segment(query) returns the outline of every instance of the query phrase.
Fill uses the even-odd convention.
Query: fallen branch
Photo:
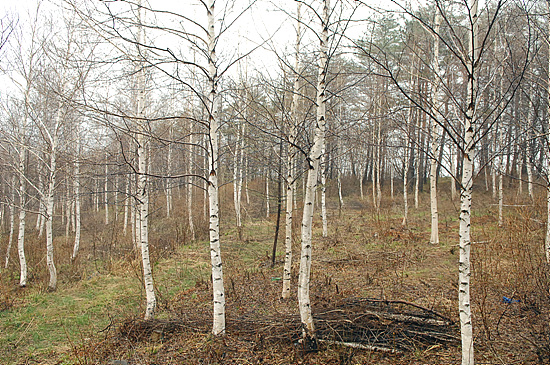
[[[447,317],[435,311],[421,306],[417,304],[405,301],[399,300],[372,299],[368,298],[353,298],[354,301],[363,302],[377,303],[386,304],[401,304],[411,306],[432,314],[438,317],[443,319],[449,323],[454,323],[454,321]]]
[[[383,352],[387,353],[400,354],[402,353],[402,351],[395,349],[378,346],[368,345],[352,342],[348,342],[328,340],[318,339],[319,342],[331,344],[360,349],[375,351]]]

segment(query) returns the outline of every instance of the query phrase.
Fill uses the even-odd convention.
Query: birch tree
[[[301,76],[300,73],[301,68],[300,51],[302,33],[301,26],[301,2],[297,2],[296,15],[296,29],[294,75],[290,116],[289,135],[289,143],[287,149],[287,154],[286,169],[287,173],[286,182],[286,198],[285,231],[285,251],[282,281],[282,298],[287,300],[290,296],[291,284],[292,257],[292,227],[294,215],[293,214],[294,207],[293,205],[296,193],[295,161],[296,155],[295,145],[297,140],[297,130],[299,114],[298,114],[300,83]]]
[[[546,185],[547,195],[547,221],[546,225],[545,246],[545,252],[546,260],[550,265],[550,140],[546,138],[546,179],[547,187]],[[550,130],[550,0],[547,0],[548,15],[547,19],[548,33],[546,40],[548,47],[548,62],[547,69],[548,73],[547,86],[547,107],[546,126],[546,130]]]
[[[431,142],[430,165],[430,196],[431,218],[431,233],[430,244],[439,244],[438,218],[437,185],[437,177],[438,161],[437,157],[439,148],[438,143],[438,130],[439,126],[437,122],[433,120],[431,130]],[[440,75],[439,64],[439,37],[440,27],[442,19],[440,14],[436,11],[434,23],[432,67],[433,78],[431,92],[433,115],[438,115],[439,102],[438,99],[439,87],[438,87]]]
[[[479,55],[478,36],[479,29],[478,18],[478,0],[471,0],[467,7],[469,27],[468,36],[468,51],[466,59],[467,83],[467,106],[464,124],[464,137],[463,168],[460,195],[459,251],[459,312],[462,348],[462,365],[474,365],[473,327],[472,322],[470,294],[471,258],[471,208],[473,177],[474,143],[475,116],[477,96],[477,64]]]
[[[315,192],[321,159],[325,142],[326,122],[326,107],[327,99],[326,90],[328,59],[329,25],[330,15],[329,0],[322,0],[322,13],[319,17],[321,24],[318,71],[316,106],[316,122],[313,143],[307,159],[308,166],[301,231],[301,254],[298,287],[298,293],[299,309],[303,332],[303,338],[307,347],[317,348],[317,344],[309,294],[312,250],[312,224]]]
[[[13,240],[14,229],[15,219],[15,201],[16,193],[15,195],[16,189],[16,174],[12,175],[11,184],[10,188],[12,192],[11,196],[11,200],[9,206],[9,231],[8,242],[6,250],[5,263],[4,268],[7,269],[9,264],[11,248]]]
[[[209,221],[210,245],[213,291],[213,327],[212,331],[214,335],[225,335],[225,294],[223,280],[223,273],[220,244],[219,219],[218,162],[219,158],[218,135],[219,131],[218,116],[218,104],[219,102],[217,92],[218,76],[216,52],[216,43],[218,38],[216,34],[215,25],[215,0],[208,0],[206,5],[208,23],[207,30],[208,60],[208,84],[209,88],[207,114],[208,113],[208,190],[210,219]]]
[[[139,238],[142,260],[143,274],[146,297],[146,309],[144,318],[149,319],[153,317],[156,309],[157,302],[154,287],[149,251],[148,227],[149,207],[148,174],[147,163],[147,157],[149,142],[147,137],[148,133],[146,109],[146,92],[144,62],[137,63],[136,81],[137,87],[137,131],[135,140],[137,149],[137,173],[136,202],[138,209],[137,219],[139,223]],[[139,0],[137,11],[137,54],[142,55],[141,45],[145,42],[145,34],[142,23],[143,9]]]

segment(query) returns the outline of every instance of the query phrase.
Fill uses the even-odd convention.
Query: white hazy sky
[[[238,47],[239,52],[244,52],[265,41],[270,40],[266,45],[267,48],[274,47],[278,49],[292,49],[295,38],[294,22],[285,13],[295,14],[297,1],[293,0],[257,0],[253,7],[244,14],[227,33],[219,45],[218,51],[220,55],[227,52],[234,53]],[[149,0],[150,7],[157,9],[168,10],[191,17],[202,24],[206,24],[206,16],[204,7],[196,0]],[[33,12],[40,0],[0,0],[0,12],[16,14],[23,22],[27,22],[29,12]],[[229,3],[233,4],[233,8],[230,12],[228,18],[232,19],[248,4],[250,0],[236,0],[228,1],[216,0],[218,25],[226,10],[222,7]],[[64,2],[61,0],[41,0],[41,10],[59,12],[59,6]],[[350,25],[348,34],[356,39],[369,26],[363,22],[358,22]],[[263,60],[269,64],[273,57],[264,52],[257,52],[254,58],[257,61]],[[368,10],[363,8],[356,12],[355,19],[368,18]],[[311,22],[312,14],[303,5],[302,10],[304,21]],[[113,9],[129,6],[121,2],[110,1],[106,3]],[[306,34],[304,43],[313,42],[318,43]],[[100,4],[100,0],[86,0],[91,3]],[[313,29],[318,29],[318,23],[310,23]],[[157,16],[157,21],[161,24],[164,20]],[[356,3],[352,0],[347,0],[351,5]],[[321,1],[311,1],[316,4]],[[332,5],[337,3],[333,0]]]

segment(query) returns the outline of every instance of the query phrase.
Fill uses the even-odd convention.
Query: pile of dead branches
[[[329,343],[363,349],[395,353],[402,353],[434,346],[454,346],[459,342],[457,325],[448,318],[432,310],[404,301],[392,301],[362,298],[347,298],[329,307],[325,305],[322,311],[317,311],[314,315],[318,341],[322,343]],[[261,346],[268,343],[291,343],[298,345],[301,334],[300,321],[298,315],[262,315],[257,312],[251,312],[235,318],[228,318],[227,333],[234,336]],[[208,332],[208,318],[191,321],[181,319],[161,320],[128,320],[119,327],[118,335],[133,341],[154,340],[161,340],[177,333],[189,331]]]
[[[459,340],[457,327],[453,321],[441,314],[429,309],[403,301],[394,301],[360,298],[348,298],[321,312],[314,313],[314,317],[318,340],[323,342],[364,349],[396,353],[416,350],[438,345],[445,346],[458,344]],[[253,318],[253,316],[246,315],[235,319],[229,323],[228,330],[247,337],[251,340],[264,342],[291,341],[297,345],[301,335],[299,316]]]

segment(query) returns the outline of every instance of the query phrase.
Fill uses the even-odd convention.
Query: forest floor
[[[443,196],[440,200],[440,245],[429,244],[429,206],[425,194],[418,210],[411,206],[408,227],[402,227],[402,206],[398,197],[383,202],[380,212],[376,213],[367,199],[347,197],[343,209],[331,201],[329,213],[329,236],[323,239],[317,213],[314,229],[311,297],[320,340],[317,351],[306,352],[298,341],[300,333],[295,286],[290,300],[280,300],[284,230],[280,234],[276,264],[272,268],[269,256],[272,249],[275,217],[247,219],[241,240],[229,218],[224,220],[221,232],[227,307],[227,335],[220,339],[210,335],[212,309],[208,242],[204,240],[188,242],[183,228],[172,219],[160,219],[151,225],[151,237],[170,230],[170,234],[151,241],[159,308],[154,321],[140,321],[144,306],[140,261],[119,228],[98,229],[102,216],[95,217],[95,229],[87,229],[86,236],[93,245],[84,247],[79,260],[71,265],[69,260],[70,244],[64,237],[59,239],[56,254],[60,280],[58,290],[52,293],[45,291],[47,280],[41,240],[29,234],[30,285],[22,289],[17,287],[18,274],[16,261],[0,276],[0,363],[7,364],[327,364],[460,364],[460,336],[457,322],[458,204]],[[472,304],[477,364],[550,363],[550,276],[544,260],[542,248],[545,226],[545,208],[543,200],[528,204],[516,197],[509,197],[504,226],[498,228],[495,205],[489,193],[475,195],[473,201]],[[299,250],[299,217],[295,221],[293,286],[297,280]]]

